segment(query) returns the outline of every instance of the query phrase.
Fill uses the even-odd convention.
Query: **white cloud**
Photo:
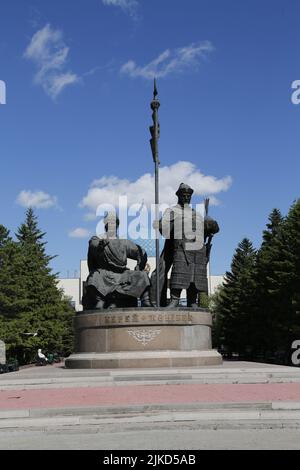
[[[47,209],[51,207],[57,207],[57,198],[46,193],[42,191],[38,191],[22,190],[19,194],[17,198],[16,202],[20,205],[27,208],[30,207],[40,209]]]
[[[182,72],[185,70],[197,67],[201,59],[205,59],[206,55],[214,50],[213,46],[210,41],[205,41],[198,43],[193,43],[188,46],[172,50],[168,49],[163,52],[156,58],[145,66],[139,66],[132,60],[130,60],[121,67],[120,72],[128,75],[133,78],[140,77],[147,79],[162,78],[172,73]]]
[[[76,238],[85,238],[89,237],[90,233],[90,231],[84,228],[79,227],[69,232],[69,237]]]
[[[138,1],[136,0],[102,0],[103,4],[109,6],[114,6],[119,7],[124,11],[134,18],[137,19],[137,13]]]
[[[34,79],[35,83],[42,86],[45,92],[54,100],[62,91],[66,87],[79,81],[79,77],[74,73],[65,70],[69,52],[69,47],[64,43],[62,31],[52,29],[49,24],[35,33],[24,53],[25,58],[34,62],[37,68],[37,72]]]
[[[95,212],[89,212],[85,214],[84,215],[84,220],[89,222],[95,220],[96,220],[97,217]]]
[[[54,98],[60,94],[63,89],[64,88],[68,85],[75,83],[78,80],[76,75],[71,73],[66,73],[58,76],[54,77],[49,85],[49,92],[50,96],[54,97]]]
[[[128,205],[144,202],[147,207],[154,203],[154,176],[148,172],[135,181],[130,181],[126,179],[121,179],[115,176],[103,177],[97,180],[93,181],[86,195],[80,203],[80,207],[89,210],[88,214],[96,212],[98,205],[108,202],[118,208],[119,196],[123,195],[127,195],[128,199]],[[194,194],[200,196],[209,196],[212,204],[219,204],[215,196],[218,192],[227,191],[230,187],[233,181],[229,175],[219,179],[214,176],[205,176],[193,163],[185,161],[181,161],[169,166],[165,166],[160,169],[160,202],[171,205],[176,203],[177,199],[175,194],[181,182],[189,184],[194,190]]]

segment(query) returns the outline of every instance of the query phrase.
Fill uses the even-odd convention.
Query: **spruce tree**
[[[296,339],[300,339],[300,199],[298,199],[292,206],[287,217],[285,228],[290,249],[290,257],[292,261],[293,273],[290,280],[291,292],[291,299],[294,316],[293,320],[294,322],[293,333]]]
[[[15,317],[24,310],[25,304],[24,300],[26,295],[26,290],[22,280],[22,258],[20,249],[10,236],[8,229],[2,225],[0,225],[0,315],[4,318],[11,318]]]
[[[258,348],[261,353],[265,355],[268,351],[272,353],[278,348],[281,341],[280,339],[282,332],[280,325],[280,320],[284,314],[284,306],[285,300],[280,290],[276,292],[276,288],[278,277],[277,267],[279,260],[284,260],[284,256],[282,248],[284,218],[278,209],[273,209],[269,217],[269,221],[263,233],[263,240],[257,256],[256,277],[256,281],[257,287],[256,291],[255,314],[257,326],[257,338]]]
[[[16,234],[17,240],[23,256],[24,280],[27,292],[27,302],[26,311],[34,311],[41,306],[55,302],[57,298],[56,277],[51,271],[49,264],[53,257],[47,255],[45,251],[46,242],[44,240],[45,234],[39,228],[37,218],[30,207],[26,213],[26,217],[25,222],[21,224]]]
[[[255,286],[254,275],[256,263],[256,253],[250,240],[245,237],[238,246],[232,260],[231,271],[226,273],[224,285],[219,289],[218,294],[214,300],[216,316],[216,329],[217,341],[219,346],[223,345],[231,352],[243,353],[253,342],[253,336],[255,332],[252,316],[256,284]]]
[[[73,350],[72,319],[74,312],[57,286],[58,281],[49,264],[53,257],[46,254],[46,243],[44,239],[45,235],[39,228],[37,218],[31,208],[26,211],[25,221],[19,228],[16,234],[17,240],[17,246],[21,254],[20,279],[23,287],[22,310],[18,315],[17,319],[10,324],[10,339],[11,349],[21,362],[26,362],[34,359],[38,348],[42,348],[47,352],[56,352],[62,355],[68,354]],[[39,333],[35,336],[29,336],[28,333]]]
[[[281,307],[280,326],[283,334],[281,342],[284,348],[288,351],[294,339],[299,339],[300,331],[300,236],[300,199],[298,199],[291,207],[282,227],[282,236],[278,239],[277,248],[281,252],[281,256],[274,262],[274,273],[271,278],[272,282],[272,291],[274,295],[281,299],[280,305]]]
[[[7,228],[0,224],[0,248],[2,248],[9,239],[9,230]],[[1,260],[0,262],[1,264]]]
[[[270,222],[267,226],[267,230],[263,233],[263,242],[258,255],[257,272],[257,282],[258,286],[257,307],[261,322],[261,332],[263,336],[260,342],[269,350],[276,354],[283,354],[285,358],[289,357],[291,344],[294,339],[298,339],[300,332],[299,314],[300,280],[300,199],[291,207],[287,217],[283,218],[278,210],[273,210],[269,218]]]

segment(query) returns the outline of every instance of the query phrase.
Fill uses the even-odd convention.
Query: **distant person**
[[[38,363],[41,365],[45,365],[49,362],[48,361],[47,357],[43,354],[41,349],[38,349]]]

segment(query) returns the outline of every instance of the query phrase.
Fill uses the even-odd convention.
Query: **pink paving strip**
[[[71,388],[30,390],[13,390],[0,392],[0,409],[48,408],[121,405],[156,404],[206,403],[231,403],[254,402],[287,401],[300,401],[300,383],[276,383],[272,384],[203,384],[163,385],[106,387]]]

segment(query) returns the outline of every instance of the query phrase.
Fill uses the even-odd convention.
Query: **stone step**
[[[66,388],[78,387],[113,386],[131,385],[186,384],[251,384],[274,383],[296,383],[300,382],[300,375],[294,375],[290,373],[274,373],[270,374],[266,373],[254,373],[249,371],[246,373],[236,373],[200,374],[196,373],[192,374],[169,374],[165,373],[159,374],[111,375],[90,377],[68,377],[40,378],[9,380],[0,380],[0,390],[18,390]]]
[[[25,410],[8,413],[0,419],[0,429],[33,428],[45,429],[57,428],[63,426],[87,426],[130,425],[161,423],[162,424],[190,424],[215,427],[222,425],[227,428],[240,427],[271,427],[285,427],[300,428],[300,403],[297,409],[266,409],[257,407],[248,407],[243,404],[238,408],[233,408],[231,403],[217,409],[195,409],[174,409],[174,405],[169,409],[148,409],[141,411],[126,408],[107,411],[89,409],[89,413],[82,409],[71,409],[67,415],[65,410],[34,410]]]

